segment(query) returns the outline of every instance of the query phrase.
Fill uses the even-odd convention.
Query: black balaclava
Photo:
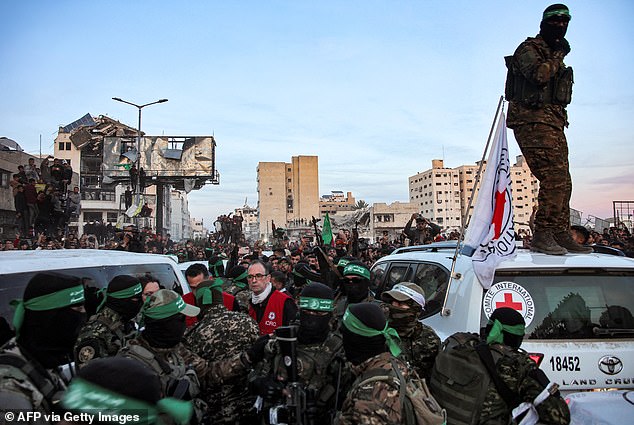
[[[348,303],[358,303],[364,301],[368,297],[369,293],[370,280],[355,273],[360,279],[349,280],[344,277],[344,281],[342,285],[342,291],[347,297]],[[366,265],[358,261],[352,261],[347,264],[345,270],[350,265],[358,265],[366,269],[368,269]]]
[[[72,351],[80,330],[86,320],[85,313],[75,311],[69,306],[57,309],[40,311],[26,310],[18,339],[18,343],[41,364],[46,368],[52,368],[68,362],[73,358]],[[30,281],[25,289],[23,299],[26,301],[44,295],[81,285],[81,280],[75,277],[49,272],[36,274]]]
[[[395,306],[387,302],[386,304],[389,310],[389,325],[396,330],[400,337],[409,336],[416,326],[418,318],[423,310],[418,303],[410,299],[406,302],[411,308],[404,308]]]
[[[545,16],[540,25],[540,34],[549,46],[553,48],[566,36],[567,26],[552,25],[553,19],[570,19],[567,6],[560,4],[555,4],[546,8],[544,12]],[[561,12],[561,14],[554,15],[550,17],[546,17],[550,13],[555,13],[557,12]]]
[[[214,277],[220,277],[224,276],[225,272],[224,264],[223,262],[223,258],[219,256],[213,256],[209,258],[208,263],[209,267],[208,267],[210,275]]]
[[[488,336],[493,326],[493,322],[497,320],[504,325],[512,326],[521,325],[525,326],[525,321],[522,315],[514,309],[506,307],[498,308],[490,315],[489,322],[485,328],[485,335]],[[503,332],[503,340],[504,344],[511,347],[516,350],[519,348],[523,340],[523,336],[515,335],[508,332]]]
[[[309,264],[302,260],[296,264],[292,271],[293,277],[293,285],[298,288],[303,287],[311,280],[309,276],[314,275],[314,270],[311,269]]]
[[[133,359],[121,356],[113,356],[115,357],[99,358],[95,359],[89,362],[79,370],[78,377],[79,377],[118,394],[120,394],[155,405],[161,398],[161,386],[159,378],[151,369],[144,366],[143,363]]]
[[[186,316],[180,313],[161,319],[153,319],[146,317],[145,320],[145,328],[142,332],[142,336],[146,339],[151,346],[158,348],[170,348],[174,347],[181,342],[186,330]]]
[[[133,297],[120,299],[108,296],[106,300],[105,305],[120,315],[124,322],[132,320],[139,312],[143,304],[141,293]],[[107,293],[117,292],[134,286],[140,284],[139,279],[128,275],[118,275],[112,279],[108,285]]]
[[[379,335],[371,337],[362,336],[352,332],[342,322],[341,331],[343,338],[343,346],[347,360],[351,362],[353,365],[357,365],[372,357],[387,351],[386,341],[384,335]],[[367,326],[377,330],[381,330],[385,328],[386,320],[384,315],[377,303],[357,303],[348,306],[350,310],[361,322]]]
[[[237,286],[241,288],[248,288],[247,273],[247,268],[237,265],[231,268],[227,273],[226,277],[231,279],[233,283]]]
[[[201,310],[198,316],[199,320],[203,318],[210,308],[214,306],[224,305],[222,293],[222,282],[217,278],[213,280],[207,280],[199,283],[196,292],[196,304]]]
[[[332,317],[332,311],[324,315],[315,315],[306,312],[311,309],[310,307],[306,308],[302,307],[302,298],[309,298],[327,300],[334,300],[334,295],[332,289],[322,283],[313,282],[304,287],[300,295],[300,304],[299,317],[300,323],[298,333],[298,340],[300,344],[315,344],[322,343],[327,337],[330,331],[330,321]]]

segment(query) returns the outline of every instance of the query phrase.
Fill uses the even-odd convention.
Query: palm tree
[[[368,203],[363,200],[358,200],[354,206],[353,209],[357,210],[366,208],[370,205]]]

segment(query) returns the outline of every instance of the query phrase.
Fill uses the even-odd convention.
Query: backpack
[[[431,377],[430,384],[431,391],[442,407],[446,409],[449,422],[453,425],[474,425],[479,422],[482,406],[491,383],[495,385],[500,395],[509,407],[516,403],[517,395],[513,394],[503,382],[495,370],[495,366],[500,358],[506,355],[501,346],[491,347],[482,343],[478,335],[474,333],[458,332],[448,337],[443,343],[440,351],[436,358]]]
[[[404,423],[408,425],[447,425],[447,415],[445,411],[434,398],[427,385],[425,379],[415,376],[410,376],[408,380],[405,379],[393,358],[390,361],[392,368],[391,370],[381,369],[375,369],[367,371],[360,376],[352,386],[355,387],[378,381],[387,381],[399,389],[399,398],[404,418]]]

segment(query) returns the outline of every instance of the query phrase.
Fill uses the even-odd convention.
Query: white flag
[[[462,253],[472,258],[474,271],[482,286],[487,290],[491,287],[496,268],[503,260],[515,258],[516,252],[515,237],[512,202],[510,166],[505,117],[501,114],[493,144],[490,151],[484,175],[477,198],[472,217],[466,232]]]

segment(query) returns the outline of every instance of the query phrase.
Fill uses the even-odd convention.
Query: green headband
[[[193,414],[193,406],[191,401],[185,401],[173,398],[165,398],[158,401],[156,405],[152,405],[144,401],[122,395],[88,381],[77,376],[71,382],[62,399],[62,405],[70,410],[97,412],[103,415],[110,415],[117,417],[133,414],[135,425],[145,425],[162,423],[159,414],[163,413],[168,415],[179,425],[188,424]]]
[[[179,313],[186,308],[186,304],[184,300],[180,297],[178,297],[172,301],[167,304],[153,307],[150,307],[150,301],[151,297],[149,297],[142,308],[141,312],[144,317],[148,317],[157,320],[169,317]]]
[[[114,292],[107,292],[107,288],[102,288],[99,292],[103,294],[103,299],[99,306],[98,305],[97,311],[100,311],[105,304],[108,297],[119,299],[133,298],[135,296],[142,293],[143,289],[141,283],[137,283],[136,285]]]
[[[19,336],[19,331],[23,322],[26,309],[34,311],[43,311],[57,309],[84,302],[84,290],[83,285],[78,285],[73,287],[68,288],[48,294],[42,295],[25,301],[21,299],[14,300],[10,303],[15,309],[13,320],[13,324],[16,332],[16,336]]]
[[[338,267],[344,267],[350,263],[350,260],[346,259],[340,259],[337,264]]]
[[[241,281],[246,279],[248,275],[248,270],[245,270],[243,273],[238,276],[234,278],[232,278],[232,282],[240,289],[244,289],[248,286],[247,282]]]
[[[331,312],[334,308],[333,306],[334,302],[330,299],[326,299],[307,297],[299,297],[299,309],[306,309],[310,310]]]
[[[571,16],[568,9],[562,8],[548,11],[545,11],[543,14],[542,20],[546,20],[552,17],[557,16],[564,16],[568,18],[570,21],[571,17]]]
[[[211,305],[213,301],[212,290],[214,289],[221,292],[222,290],[222,281],[216,278],[211,285],[202,287],[198,287],[196,290],[196,298],[197,302],[201,305]]]
[[[525,332],[525,325],[520,324],[516,325],[505,325],[501,323],[498,319],[495,319],[493,323],[489,321],[489,324],[494,323],[487,337],[487,344],[491,344],[496,343],[503,344],[503,331],[514,335],[520,336],[524,336]]]
[[[218,277],[219,276],[218,267],[222,266],[223,265],[223,261],[221,260],[219,260],[213,264],[209,263],[209,269],[214,271],[213,272],[214,277]]]
[[[344,269],[343,274],[344,276],[347,275],[351,274],[360,276],[366,279],[370,279],[370,271],[365,267],[361,266],[357,264],[347,264]]]
[[[401,350],[398,343],[400,341],[400,337],[395,329],[389,327],[387,321],[383,330],[377,330],[367,326],[351,313],[348,307],[343,317],[343,323],[347,329],[356,334],[367,337],[371,337],[381,335],[385,336],[386,343],[392,355],[397,356],[401,353]]]

